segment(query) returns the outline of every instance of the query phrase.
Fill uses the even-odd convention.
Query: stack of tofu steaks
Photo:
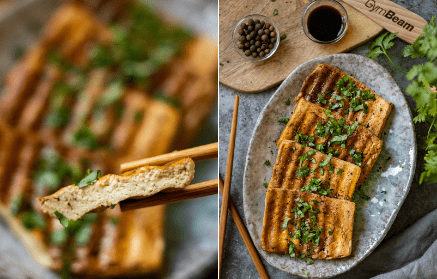
[[[345,257],[351,254],[353,224],[354,220],[355,203],[351,201],[355,188],[363,183],[368,176],[381,150],[383,142],[379,138],[392,108],[393,104],[385,100],[359,81],[336,68],[328,65],[320,64],[306,79],[299,94],[295,99],[296,105],[288,123],[277,141],[279,151],[273,170],[272,178],[267,189],[261,245],[266,252],[287,253],[292,257],[307,258],[308,265],[314,259],[331,259]]]

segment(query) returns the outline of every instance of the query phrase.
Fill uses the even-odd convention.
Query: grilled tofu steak
[[[294,257],[305,257],[315,259],[332,259],[345,257],[350,255],[352,244],[352,236],[354,217],[355,203],[343,200],[329,198],[310,193],[293,190],[274,188],[269,188],[266,195],[265,208],[261,241],[262,247],[266,252],[287,253]]]
[[[332,153],[334,157],[338,158],[361,167],[361,173],[356,185],[361,185],[369,175],[371,170],[381,151],[383,142],[373,133],[369,130],[356,122],[350,125],[346,125],[345,119],[338,116],[331,115],[329,111],[308,101],[301,99],[295,107],[294,111],[276,143],[278,148],[284,140],[289,140],[296,141],[305,146],[311,147],[327,154]]]
[[[116,175],[112,174],[101,177],[93,184],[88,186],[82,187],[75,185],[65,187],[53,194],[42,198],[38,198],[45,213],[51,213],[57,211],[66,217],[71,220],[78,220],[85,214],[100,208],[111,207],[128,198],[139,198],[151,196],[163,190],[176,189],[183,188],[190,184],[194,176],[194,161],[190,158],[186,158],[163,166],[145,166],[121,175]]]
[[[348,75],[337,68],[324,64],[319,64],[313,72],[307,77],[302,86],[300,92],[294,101],[298,102],[302,99],[312,102],[326,109],[331,110],[333,115],[337,115],[345,118],[348,124],[357,121],[363,124],[371,130],[375,135],[380,136],[393,106],[393,104],[385,100],[368,87],[353,77]]]
[[[323,196],[340,199],[351,200],[355,189],[356,184],[360,176],[361,169],[355,165],[336,158],[323,154],[316,150],[288,140],[284,140],[281,144],[275,164],[273,168],[273,174],[268,187],[271,188],[277,188],[310,192]]]

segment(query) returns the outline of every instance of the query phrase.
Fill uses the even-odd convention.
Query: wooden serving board
[[[246,93],[254,93],[264,91],[279,84],[299,65],[314,58],[348,51],[371,39],[384,29],[354,8],[343,2],[339,1],[347,11],[349,19],[349,25],[347,33],[339,42],[329,45],[317,44],[306,37],[302,28],[301,21],[302,13],[311,0],[277,0],[273,2],[269,0],[252,1],[248,0],[220,0],[219,11],[220,28],[219,33],[219,51],[220,55],[219,80],[223,85],[235,90]],[[280,35],[287,34],[286,39],[282,40],[275,54],[267,60],[261,61],[251,61],[238,54],[232,43],[232,33],[235,26],[240,19],[251,14],[260,14],[268,17],[273,20],[278,27]],[[273,15],[274,9],[278,9],[278,15]]]

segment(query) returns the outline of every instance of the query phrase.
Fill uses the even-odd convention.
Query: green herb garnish
[[[339,169],[337,173],[337,175],[341,175],[344,171],[343,169]]]
[[[274,9],[273,15],[276,15],[274,16],[278,15],[278,10],[276,9]]]
[[[321,182],[323,181],[314,177],[313,177],[307,185],[301,188],[300,187],[300,191],[309,192],[316,192],[320,195],[322,196],[326,196],[330,194],[331,193],[331,189],[322,187],[323,182]]]
[[[134,123],[137,124],[141,122],[144,116],[144,111],[140,110],[139,110],[135,112],[134,117]]]
[[[87,186],[92,185],[100,178],[101,172],[100,170],[92,171],[89,169],[88,168],[86,175],[78,184],[79,188],[82,188]]]
[[[281,35],[280,39],[281,41],[285,39],[287,36],[288,35],[284,34],[282,35]]]
[[[285,103],[288,107],[290,104],[290,99],[287,99],[285,102]]]
[[[361,166],[362,162],[362,161],[364,157],[363,153],[360,151],[361,152],[356,152],[356,149],[354,148],[349,151],[349,155],[352,156],[353,161],[359,166]]]
[[[33,210],[32,210],[25,212],[21,218],[22,225],[23,225],[26,229],[31,230],[38,228],[43,228],[47,225],[46,224],[44,217],[37,212]]]
[[[75,146],[82,147],[88,149],[93,150],[97,149],[99,147],[99,143],[98,140],[89,127],[85,126],[83,126],[83,127],[76,131],[73,136],[72,139],[72,144],[77,145]]]
[[[281,118],[281,119],[277,121],[280,123],[287,124],[289,122],[289,118]]]
[[[268,187],[269,183],[263,183],[263,185],[266,189]]]
[[[264,165],[269,166],[271,166],[271,164],[269,160],[266,160],[264,163]]]
[[[300,161],[300,166],[302,166],[302,163],[306,160],[308,160],[308,157],[313,155],[318,151],[314,150],[311,150],[305,153],[301,156],[298,157],[298,158]],[[314,159],[313,157],[312,159]]]
[[[305,177],[303,176],[308,176],[309,174],[309,167],[307,166],[302,166],[301,168],[296,171],[296,175],[300,178]]]
[[[284,221],[282,225],[282,230],[286,230],[288,226],[288,222],[292,219],[287,217],[284,219]]]

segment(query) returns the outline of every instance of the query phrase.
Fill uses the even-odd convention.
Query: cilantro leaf
[[[296,171],[296,175],[300,178],[305,177],[303,176],[308,176],[309,174],[309,167],[307,166],[302,166],[301,168]]]
[[[284,221],[282,225],[282,230],[286,230],[288,226],[288,222],[292,219],[287,217],[284,219]]]
[[[92,185],[100,178],[101,172],[100,170],[92,171],[88,169],[87,174],[78,184],[79,188],[82,188],[86,186]]]
[[[277,121],[280,123],[287,124],[289,122],[289,118],[281,118],[281,119]]]

